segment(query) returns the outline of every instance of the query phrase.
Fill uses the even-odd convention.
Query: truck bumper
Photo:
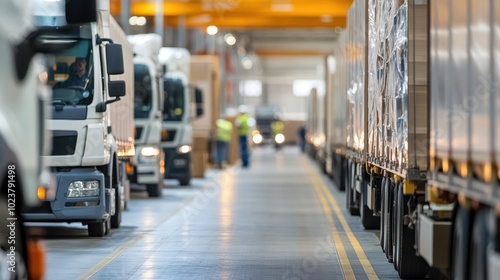
[[[23,213],[23,217],[28,221],[51,222],[95,222],[104,221],[110,217],[108,207],[114,199],[114,189],[105,189],[105,184],[104,175],[100,172],[94,169],[76,168],[68,172],[60,172],[52,174],[56,177],[57,183],[56,197],[54,201],[44,201],[41,206],[27,209],[26,213]],[[84,197],[70,198],[66,197],[70,183],[79,180],[97,180],[99,183],[99,196],[91,197]]]
[[[135,165],[134,169],[134,176],[135,178],[134,183],[143,184],[156,184],[160,181],[160,177],[161,177],[159,164],[156,160],[155,162],[147,163],[139,163]]]
[[[192,153],[190,152],[183,154],[178,153],[176,148],[163,148],[165,155],[165,168],[166,166],[165,174],[165,178],[170,179],[182,179],[191,175],[191,163]]]

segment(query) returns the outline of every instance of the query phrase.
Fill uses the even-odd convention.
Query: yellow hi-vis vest
[[[216,136],[217,140],[223,141],[225,142],[229,142],[231,138],[231,134],[233,125],[230,121],[223,119],[217,119],[216,124],[217,129]]]
[[[280,121],[273,121],[271,125],[271,129],[274,135],[279,134],[277,133],[282,133],[284,129],[284,124]]]
[[[236,123],[238,127],[238,134],[241,136],[248,135],[249,133],[250,128],[248,123],[249,115],[245,113],[246,114],[239,114],[241,115],[237,116]]]

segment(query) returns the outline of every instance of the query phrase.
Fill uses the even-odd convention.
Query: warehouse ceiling
[[[189,29],[198,28],[203,31],[207,26],[214,25],[218,27],[220,32],[233,34],[238,40],[246,40],[246,45],[259,61],[267,78],[267,82],[286,81],[298,78],[315,78],[317,71],[317,65],[322,63],[324,56],[331,53],[336,39],[341,29],[345,27],[347,11],[353,0],[163,0],[164,25],[171,28],[181,26]],[[153,0],[125,0],[130,2],[130,15],[147,17],[149,24],[154,24],[157,2]],[[116,16],[122,14],[121,5],[123,0],[110,0],[112,14]]]

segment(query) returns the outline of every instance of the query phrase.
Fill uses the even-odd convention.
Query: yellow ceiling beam
[[[283,16],[320,16],[324,15],[339,16],[345,16],[348,8],[348,5],[343,7],[338,5],[333,1],[325,2],[302,2],[292,5],[293,10],[274,10],[271,4],[258,3],[261,1],[243,1],[235,6],[228,5],[226,6],[215,3],[207,5],[202,2],[170,2],[166,1],[164,4],[164,16],[192,15],[207,14],[214,14],[222,16],[225,14],[240,13],[257,16],[274,16],[278,17]],[[151,16],[155,14],[155,2],[133,2],[131,5],[131,13],[141,15],[150,15]]]
[[[206,16],[193,16],[191,17],[186,17],[184,23],[186,27],[202,27],[210,25],[214,25],[220,28],[334,28],[338,26],[344,27],[346,21],[345,17],[340,17],[334,18],[329,22],[322,22],[318,17],[308,18],[303,18],[300,20],[294,17],[282,17],[278,19],[271,17],[261,17],[239,16],[216,17]],[[178,26],[179,18],[177,17],[165,17],[165,24],[168,26]]]
[[[184,2],[164,0],[164,15],[168,18],[183,16],[187,18],[188,26],[201,26],[213,24],[224,27],[246,27],[250,28],[259,27],[326,27],[345,26],[345,17],[348,9],[352,3],[352,0],[290,0],[286,1],[266,0],[193,0]],[[131,0],[131,15],[146,16],[155,16],[155,1],[139,0]],[[118,15],[121,11],[121,0],[111,0],[111,14]]]

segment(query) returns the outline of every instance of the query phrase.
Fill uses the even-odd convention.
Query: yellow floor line
[[[321,180],[320,184],[323,188],[328,200],[331,204],[335,213],[339,220],[350,242],[353,247],[364,270],[370,280],[377,280],[379,279],[359,242],[351,230],[349,225],[344,217],[342,212],[339,207],[337,202],[331,193],[327,188]]]
[[[322,180],[317,174],[316,172],[310,172],[313,176],[312,180],[314,185],[317,185],[323,192],[332,206],[334,212],[336,216],[340,222],[351,244],[354,249],[359,260],[367,276],[371,280],[378,280],[378,277],[359,242],[351,230],[349,225],[346,220],[342,212],[339,207],[337,202]]]
[[[88,279],[97,273],[106,266],[110,263],[123,252],[129,248],[144,237],[147,234],[151,232],[147,231],[144,231],[140,233],[127,242],[116,249],[108,255],[101,261],[84,274],[77,279],[81,280]],[[165,215],[156,223],[148,229],[153,229],[158,227],[163,223],[169,219],[180,211],[190,203],[198,196],[199,192],[198,195],[194,195],[190,197],[185,199],[180,205]]]
[[[331,215],[331,210],[326,200],[322,194],[320,189],[318,185],[313,183],[313,185],[317,197],[321,203],[323,210],[328,221],[330,225],[331,233],[333,237],[334,244],[345,279],[355,279],[355,275],[351,266],[341,239],[341,237],[338,231],[335,223]]]

